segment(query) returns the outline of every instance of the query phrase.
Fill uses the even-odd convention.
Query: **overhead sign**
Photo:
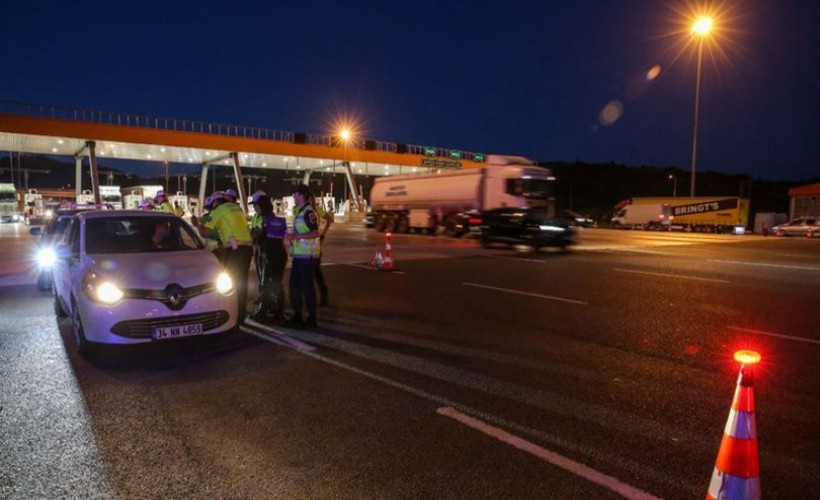
[[[461,162],[447,160],[435,159],[425,159],[427,158],[421,160],[421,166],[429,168],[450,168],[459,169],[462,167]]]

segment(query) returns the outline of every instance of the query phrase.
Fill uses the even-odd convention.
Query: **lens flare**
[[[620,119],[623,113],[623,104],[619,101],[615,100],[606,104],[599,115],[599,121],[602,125],[607,126],[612,125]]]

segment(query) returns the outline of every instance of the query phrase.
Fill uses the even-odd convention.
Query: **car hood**
[[[200,285],[213,282],[223,269],[216,257],[208,250],[194,250],[190,251],[154,252],[123,254],[101,254],[89,256],[85,267],[102,278],[113,280],[120,288],[147,289],[161,289],[172,283],[185,287]]]

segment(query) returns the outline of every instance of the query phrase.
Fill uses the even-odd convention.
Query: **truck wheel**
[[[402,215],[398,219],[396,230],[397,233],[408,233],[410,228],[409,227],[409,222],[407,217]]]
[[[374,223],[374,229],[379,232],[383,232],[385,228],[385,217],[382,215],[377,215],[375,220]]]
[[[394,233],[396,232],[397,224],[397,218],[394,216],[388,219],[385,224],[385,231],[387,232]]]

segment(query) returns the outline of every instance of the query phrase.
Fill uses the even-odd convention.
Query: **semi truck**
[[[749,223],[749,198],[716,196],[714,197],[650,197],[632,198],[623,202],[616,206],[617,215],[612,220],[614,226],[625,227],[635,227],[634,224],[640,224],[638,214],[644,219],[643,227],[648,228],[656,226],[653,222],[658,221],[657,228],[680,229],[702,232],[739,232],[739,228],[746,228]],[[630,212],[636,216],[630,219]]]
[[[19,200],[19,195],[13,183],[0,183],[0,221],[5,222],[18,222],[21,220]]]
[[[544,207],[552,217],[555,213],[554,178],[549,169],[538,166],[528,158],[513,156],[487,155],[487,166],[466,170],[440,171],[436,173],[412,174],[377,178],[372,186],[370,203],[373,226],[380,231],[398,232],[421,231],[431,234],[442,232],[450,236],[459,237],[470,232],[469,218],[482,211],[505,207]]]
[[[113,209],[123,209],[123,203],[121,191],[119,186],[106,186],[99,186],[101,204],[104,205],[109,206]],[[76,198],[76,202],[78,205],[91,204],[95,203],[93,192],[92,190],[83,190]]]

